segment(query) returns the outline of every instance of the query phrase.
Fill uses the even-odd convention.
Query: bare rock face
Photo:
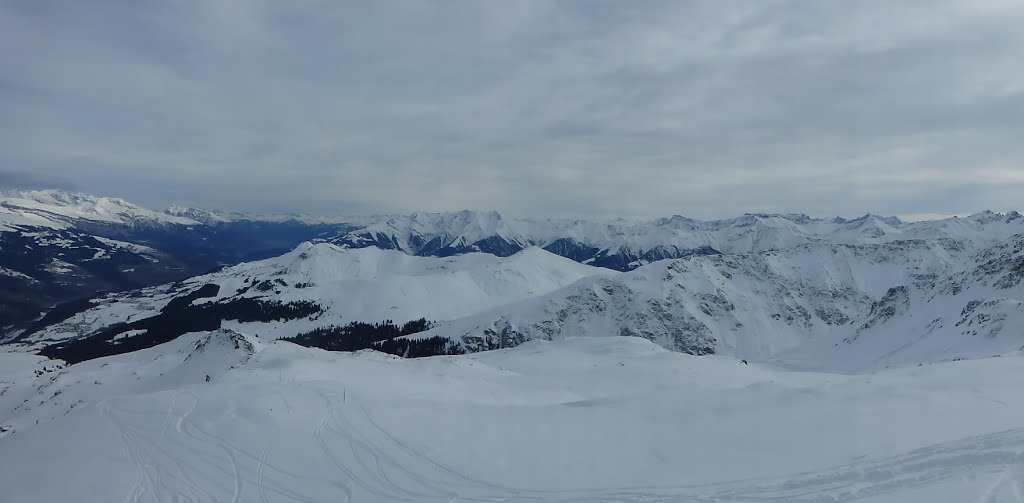
[[[858,334],[862,331],[872,328],[876,325],[887,321],[908,311],[910,304],[909,291],[908,287],[903,285],[889,288],[885,295],[879,300],[872,303],[867,319],[858,329]]]
[[[254,345],[250,342],[246,336],[236,331],[229,329],[219,329],[204,336],[195,343],[193,351],[186,359],[190,358],[194,355],[212,351],[235,352],[248,356],[255,353]]]

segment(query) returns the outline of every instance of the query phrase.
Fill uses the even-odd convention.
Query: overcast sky
[[[658,216],[727,217],[757,211],[856,216],[866,212],[903,215],[967,213],[983,209],[1024,209],[1024,4],[1013,0],[599,1],[336,1],[220,0],[212,1],[0,1],[0,186],[60,187],[123,198],[158,208],[177,202],[230,210],[353,213],[388,210],[494,209],[521,216]]]

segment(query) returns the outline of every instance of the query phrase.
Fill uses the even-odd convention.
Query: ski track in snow
[[[277,424],[269,435],[259,460],[256,482],[257,490],[262,503],[269,503],[264,482],[264,473],[271,447],[280,429],[280,424]],[[284,395],[278,392],[277,394],[285,406],[288,416],[292,412],[291,407]]]
[[[271,446],[276,436],[278,430],[275,428],[268,438],[260,457],[256,481],[257,490],[263,503],[268,503],[269,501],[266,495],[266,491],[263,483],[264,471]]]
[[[191,439],[202,444],[209,442],[189,430],[189,426],[213,440],[218,446],[226,454],[231,466],[231,472],[234,477],[234,491],[231,500],[232,503],[238,503],[241,497],[243,488],[242,479],[235,454],[234,449],[220,438],[204,432],[192,423],[190,417],[197,407],[199,400],[193,393],[187,392],[194,402],[190,407],[179,419],[177,425],[177,431]]]
[[[372,419],[372,417],[364,407],[360,405],[359,408],[361,413],[365,418],[369,425],[385,437],[387,441],[395,445],[399,449],[411,457],[419,462],[435,469],[440,473],[452,478],[461,485],[474,486],[484,488],[490,491],[511,491],[511,488],[503,487],[480,480],[467,477],[460,473],[431,459],[417,450],[407,443],[402,441],[388,432]]]
[[[583,471],[560,476],[554,464],[551,476],[536,480],[503,476],[507,461],[496,461],[495,470],[460,461],[471,458],[445,451],[444,436],[419,435],[402,414],[396,415],[389,388],[434,372],[483,378],[479,393],[490,391],[489,376],[510,362],[519,364],[516,380],[494,382],[528,392],[531,420],[544,420],[543,407],[617,400],[632,390],[580,390],[581,397],[533,395],[529,375],[541,375],[550,364],[564,374],[575,353],[564,353],[583,341],[539,344],[467,362],[463,356],[402,363],[373,354],[337,356],[274,344],[274,352],[221,379],[176,389],[146,387],[136,395],[119,390],[74,412],[103,423],[116,459],[110,493],[92,496],[98,501],[178,503],[207,501],[240,503],[321,502],[532,502],[615,503],[692,502],[779,503],[912,501],[914,494],[950,488],[960,492],[946,501],[977,503],[1024,503],[1024,428],[1011,412],[1021,406],[1011,380],[1022,368],[1016,358],[991,359],[997,371],[979,373],[978,380],[962,383],[960,377],[989,369],[978,362],[866,376],[865,381],[878,379],[887,385],[855,386],[855,398],[870,390],[882,392],[878,408],[904,396],[891,393],[921,379],[910,396],[940,396],[955,382],[950,400],[967,399],[954,408],[943,405],[933,410],[962,411],[964,420],[973,422],[975,405],[997,415],[1009,410],[1008,420],[993,420],[976,427],[950,430],[906,442],[906,452],[873,450],[873,443],[855,452],[869,454],[843,463],[842,450],[830,458],[843,464],[786,474],[774,469],[710,473],[720,482],[673,484],[673,472],[648,478],[653,484],[629,486],[629,476],[605,480]],[[722,385],[725,394],[748,388],[746,378],[758,386],[779,374],[740,376],[736,383],[718,383],[717,370],[769,372],[711,359],[694,359],[687,364],[707,364],[708,380]],[[460,420],[461,388],[416,403],[432,420]],[[624,357],[610,350],[641,351],[638,341],[586,341],[587,358],[614,362]],[[821,377],[790,376],[797,381],[767,389],[783,398],[801,393]],[[296,381],[284,384],[279,365],[297,355],[325,358],[324,362],[300,360],[294,369]],[[394,382],[371,380],[377,366],[394,374]],[[385,385],[361,391],[350,379]],[[507,402],[470,401],[484,410]],[[63,387],[65,399],[81,391],[70,385]],[[906,425],[889,428],[877,430],[897,435]],[[734,412],[723,396],[723,418]],[[145,366],[166,360],[139,358]],[[787,466],[786,453],[779,453],[779,467]],[[403,390],[419,400],[421,389]],[[537,455],[546,455],[545,444],[538,444]],[[689,481],[715,480],[691,475]],[[510,460],[519,462],[510,444]],[[0,501],[9,501],[0,485]],[[515,442],[519,433],[511,431],[509,441]],[[768,472],[779,476],[750,478]]]
[[[993,473],[1003,470],[1005,474],[1012,474],[1024,461],[1024,429],[1015,429],[926,447],[897,456],[876,460],[865,460],[851,465],[798,475],[782,480],[752,484],[734,489],[727,489],[714,493],[712,497],[727,501],[785,501],[800,502],[821,501],[827,497],[834,501],[853,501],[896,491],[921,487],[938,482],[981,473]],[[1015,484],[1020,484],[1016,477],[1013,477]]]
[[[129,459],[135,467],[137,475],[135,481],[127,494],[123,500],[124,503],[130,503],[135,500],[142,483],[142,472],[133,448],[134,446],[127,437],[124,429],[113,417],[111,413],[111,409],[108,401],[105,400],[96,405],[100,414],[118,430],[121,443],[122,451],[125,457]]]
[[[334,407],[335,414],[333,418],[339,426],[332,428],[331,423],[327,423],[328,430],[340,436],[344,436],[352,448],[353,456],[366,472],[377,478],[378,482],[391,490],[413,498],[436,497],[459,497],[456,493],[439,488],[426,477],[412,471],[406,466],[411,466],[415,460],[403,460],[410,461],[405,463],[388,454],[376,443],[364,435],[340,408]],[[411,480],[416,483],[418,487],[426,492],[411,488],[402,487],[386,474],[390,470],[395,474]],[[372,466],[366,462],[366,455],[372,460]]]
[[[1018,502],[1024,501],[1019,490],[1019,486],[1014,476],[1015,469],[1011,467],[1003,471],[995,482],[978,498],[972,501],[975,503],[998,503],[998,493],[1003,487],[1010,486],[1014,496]]]
[[[996,503],[996,494],[1011,495],[1021,503],[1024,466],[1024,429],[1016,429],[934,445],[887,458],[863,459],[848,465],[772,479],[749,480],[693,486],[551,491],[516,490],[469,477],[438,463],[382,428],[360,403],[343,404],[327,392],[318,389],[326,410],[320,420],[308,429],[320,450],[337,470],[336,476],[320,481],[339,490],[335,501],[412,501],[479,502],[492,501],[525,502],[530,501],[615,503],[638,502],[849,502],[893,494],[949,480],[986,474],[1001,474],[988,490],[975,500],[979,503]],[[162,470],[156,461],[168,457],[164,444],[187,442],[216,445],[224,452],[231,467],[222,467],[234,477],[230,502],[243,502],[245,480],[238,456],[251,457],[258,467],[253,482],[260,502],[274,501],[272,494],[303,503],[322,501],[321,497],[303,495],[302,485],[287,485],[274,477],[278,475],[301,478],[270,463],[271,448],[282,426],[275,426],[258,456],[250,456],[219,437],[201,430],[189,419],[200,401],[192,393],[182,392],[192,398],[192,404],[177,419],[173,417],[179,401],[175,393],[159,436],[147,450],[140,432],[136,432],[117,416],[134,413],[113,407],[108,401],[98,405],[102,414],[120,430],[124,455],[137,467],[138,475],[124,502],[141,502],[147,496],[156,501],[199,501],[217,498],[199,485],[198,466],[186,459],[172,459],[173,469]]]
[[[324,416],[312,431],[312,433],[320,449],[336,468],[344,474],[349,482],[359,483],[355,477],[328,446],[323,437],[323,431],[332,416],[334,412],[334,402],[325,395],[322,395],[326,402],[327,406],[327,410]],[[338,482],[337,486],[344,493],[346,502],[352,501],[352,486]]]
[[[986,473],[1002,473],[999,479],[977,502],[993,503],[992,495],[1001,487],[1010,487],[1017,500],[1022,502],[1020,469],[1024,466],[1024,429],[1015,429],[926,447],[888,458],[862,460],[853,464],[774,479],[741,481],[710,485],[647,489],[639,488],[605,492],[547,493],[551,501],[596,502],[605,503],[694,501],[699,502],[852,502],[927,486],[936,483]]]
[[[453,471],[445,469],[401,444],[371,437],[345,413],[345,409],[360,407],[355,405],[339,405],[337,398],[321,390],[320,394],[325,404],[326,413],[313,430],[313,435],[322,451],[351,485],[342,484],[347,501],[361,501],[368,497],[380,498],[381,501],[507,501],[510,490],[469,479]],[[345,454],[341,454],[333,447],[340,444],[348,447]],[[385,446],[394,448],[386,451]]]

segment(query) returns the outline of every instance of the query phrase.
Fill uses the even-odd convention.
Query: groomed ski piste
[[[694,356],[671,352],[637,337],[599,337],[527,342],[515,348],[464,355],[405,360],[372,351],[334,353],[224,330],[192,334],[153,348],[60,368],[53,362],[22,352],[0,354],[0,427],[0,500],[7,502],[370,502],[419,501],[730,502],[912,501],[1021,502],[1024,489],[1024,396],[1020,389],[1024,360],[1020,354],[888,369],[864,375],[796,372],[721,356]]]

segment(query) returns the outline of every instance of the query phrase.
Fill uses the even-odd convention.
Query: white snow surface
[[[74,226],[77,220],[119,224],[131,224],[141,222],[148,222],[164,224],[198,225],[195,220],[176,216],[143,208],[118,198],[100,197],[52,189],[50,190],[19,190],[0,193],[0,224],[15,225],[38,226],[62,229]]]
[[[232,267],[202,280],[222,285],[220,293],[215,300],[234,296],[239,289],[258,280],[271,280],[276,288],[274,298],[282,301],[315,300],[328,308],[328,314],[317,319],[321,325],[330,321],[381,321],[387,319],[402,322],[425,317],[429,320],[444,320],[458,318],[529,297],[548,293],[591,275],[612,276],[614,272],[577,263],[538,248],[529,248],[507,258],[481,253],[472,253],[449,258],[415,257],[396,251],[373,248],[345,249],[326,243],[305,243],[286,255],[268,260]],[[251,287],[242,297],[259,297],[264,294]],[[305,288],[293,288],[298,283],[308,283]],[[286,288],[275,281],[279,279],[286,283]]]
[[[1024,345],[1024,284],[1024,236],[1017,236],[978,253],[952,240],[905,241],[873,245],[838,245],[814,243],[783,250],[743,255],[696,256],[654,263],[617,276],[589,278],[547,294],[448,322],[409,338],[449,337],[473,351],[513,346],[525,340],[633,335],[647,339],[669,349],[699,354],[708,352],[805,369],[856,372],[960,358],[979,358],[1020,350]]]
[[[490,501],[523,502],[822,502],[988,502],[1019,501],[1024,485],[1024,396],[1018,388],[1024,360],[1020,354],[852,375],[790,371],[717,356],[699,357],[670,352],[640,338],[570,338],[555,342],[533,341],[511,349],[459,356],[404,360],[371,351],[332,353],[223,331],[187,335],[168,344],[54,370],[53,363],[22,353],[0,353],[0,501],[19,501],[416,502]],[[33,378],[44,365],[52,370]]]
[[[377,230],[411,246],[433,232],[467,245],[496,234],[525,246],[558,236],[611,246],[709,246],[743,253],[657,261],[625,274],[583,265],[534,247],[505,258],[475,252],[448,258],[418,257],[397,251],[306,243],[281,257],[239,265],[177,283],[102,297],[91,308],[30,337],[28,346],[0,354],[0,501],[251,502],[391,501],[622,502],[1024,502],[1024,354],[1024,238],[1019,214],[984,213],[944,221],[907,223],[891,218],[813,219],[799,215],[750,215],[729,221],[699,222],[679,217],[649,223],[509,220],[493,212],[389,217]],[[227,322],[216,332],[191,333],[149,349],[66,366],[22,351],[157,314],[169,301],[211,283],[220,285],[219,294],[195,303],[222,302],[241,297],[318,302],[328,311],[307,319],[268,323]],[[464,355],[406,360],[376,352],[332,353],[274,340],[326,325],[389,319],[401,323],[422,317],[439,322],[432,330],[409,337],[445,336],[468,349],[503,348]],[[23,211],[18,218],[51,218],[47,212]],[[142,331],[122,333],[116,344]]]
[[[1024,349],[1024,236],[1018,236],[979,251],[954,240],[918,240],[869,245],[806,244],[784,250],[738,255],[696,256],[653,263],[625,274],[583,265],[534,247],[507,258],[475,253],[446,258],[418,257],[376,248],[346,249],[328,244],[304,244],[281,257],[235,266],[187,281],[98,299],[95,307],[29,336],[25,341],[36,348],[52,342],[89,335],[111,325],[153,316],[172,299],[211,283],[220,285],[218,296],[193,302],[223,302],[244,296],[285,302],[310,301],[322,305],[327,311],[305,319],[263,323],[224,322],[223,326],[270,339],[289,337],[321,327],[388,320],[400,324],[423,317],[437,324],[432,329],[409,337],[445,336],[470,351],[510,347],[532,339],[556,340],[568,337],[634,336],[647,339],[667,349],[695,354],[711,353],[798,369],[837,372],[860,372],[964,358],[983,358]]]
[[[12,230],[20,226],[73,227],[79,220],[129,225],[150,224],[211,225],[241,220],[276,222],[295,221],[307,224],[347,224],[359,228],[336,238],[338,243],[355,244],[377,242],[396,243],[400,251],[417,255],[427,243],[437,239],[452,247],[470,246],[493,237],[521,247],[551,245],[561,240],[615,254],[621,252],[639,257],[645,254],[679,256],[678,252],[707,247],[729,254],[758,252],[818,242],[837,244],[875,244],[912,239],[953,239],[982,247],[1024,231],[1024,220],[1018,212],[1000,213],[985,211],[968,216],[929,221],[905,222],[896,217],[886,217],[868,214],[858,218],[814,218],[799,214],[746,214],[737,218],[703,221],[677,216],[647,220],[606,220],[510,218],[493,211],[463,211],[444,213],[413,213],[409,215],[321,216],[300,214],[264,215],[224,212],[175,205],[162,212],[146,209],[118,198],[100,197],[52,189],[0,192],[0,230]],[[638,261],[636,265],[652,261],[648,258]]]
[[[708,221],[701,221],[679,216],[646,221],[615,220],[605,221],[570,219],[528,219],[506,218],[496,212],[463,211],[450,213],[416,213],[406,216],[385,217],[339,238],[355,243],[379,241],[398,243],[400,250],[416,254],[422,245],[438,238],[456,245],[469,245],[491,237],[498,237],[510,243],[545,247],[562,238],[611,252],[626,250],[638,256],[657,249],[687,250],[707,246],[724,253],[747,253],[786,248],[816,242],[839,244],[874,244],[913,239],[952,239],[981,245],[1024,232],[1024,220],[1017,211],[1004,214],[987,211],[968,216],[931,221],[905,222],[895,217],[868,215],[855,219],[833,218],[814,218],[803,215],[747,214],[738,218]]]
[[[584,278],[595,275],[609,277],[620,273],[584,265],[537,248],[529,248],[507,258],[475,253],[446,258],[409,256],[401,252],[374,248],[345,249],[326,243],[305,243],[280,257],[233,266],[211,274],[191,278],[179,285],[164,285],[134,292],[113,294],[96,300],[97,307],[78,314],[31,337],[28,342],[44,343],[90,334],[115,323],[132,321],[154,315],[172,299],[210,283],[221,286],[217,297],[198,299],[195,303],[223,301],[235,298],[266,298],[284,302],[309,301],[321,304],[327,311],[311,319],[253,324],[226,322],[225,326],[243,329],[267,338],[290,336],[319,327],[356,321],[373,322],[392,320],[399,324],[422,318],[432,321],[456,319],[531,297],[549,293]]]
[[[269,222],[296,222],[308,225],[335,224],[347,224],[359,226],[371,224],[390,217],[391,216],[369,215],[364,216],[354,215],[316,215],[305,213],[284,213],[274,214],[234,212],[221,211],[177,205],[172,205],[163,211],[168,215],[190,219],[209,225],[240,221]]]

